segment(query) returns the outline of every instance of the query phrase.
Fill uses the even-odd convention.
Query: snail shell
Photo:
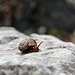
[[[20,51],[24,52],[26,50],[30,47],[38,46],[37,45],[37,44],[35,40],[31,39],[24,39],[26,40],[22,40],[19,45],[18,47]]]

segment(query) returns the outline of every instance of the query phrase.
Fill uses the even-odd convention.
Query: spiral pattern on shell
[[[28,40],[22,40],[19,45],[18,47],[20,51],[24,51],[28,48],[29,42]]]

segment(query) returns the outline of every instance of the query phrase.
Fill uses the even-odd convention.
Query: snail
[[[43,41],[37,46],[37,44],[35,40],[33,39],[24,39],[26,40],[22,40],[18,46],[18,49],[23,53],[27,53],[36,52],[40,51],[39,47]]]

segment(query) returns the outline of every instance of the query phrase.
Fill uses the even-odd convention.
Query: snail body
[[[40,46],[42,42],[37,46],[37,44],[35,40],[33,39],[24,39],[26,40],[22,40],[19,45],[18,48],[22,53],[27,53],[34,52],[38,52],[40,50],[39,47]]]

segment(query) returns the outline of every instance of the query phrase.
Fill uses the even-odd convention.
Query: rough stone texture
[[[75,75],[75,45],[69,42],[64,42],[60,40],[53,36],[49,35],[44,35],[32,34],[29,36],[25,35],[22,33],[21,33],[15,29],[11,27],[7,27],[3,28],[0,28],[0,75]],[[18,45],[21,40],[25,39],[26,38],[32,38],[36,40],[38,45],[42,40],[43,42],[40,47],[41,51],[37,52],[30,53],[26,54],[21,54],[21,53],[18,49]]]

